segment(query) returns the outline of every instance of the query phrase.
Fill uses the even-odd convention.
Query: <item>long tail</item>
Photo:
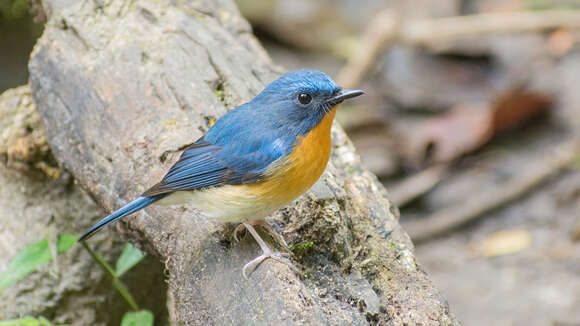
[[[162,199],[166,195],[156,195],[158,196],[146,197],[139,197],[126,205],[107,216],[94,225],[81,236],[78,241],[83,241],[87,239],[107,225],[116,221],[145,207],[149,205],[158,200]]]

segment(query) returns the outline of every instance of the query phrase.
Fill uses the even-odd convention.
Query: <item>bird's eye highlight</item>
[[[309,104],[312,100],[312,96],[308,93],[299,93],[298,96],[298,101],[302,104]]]

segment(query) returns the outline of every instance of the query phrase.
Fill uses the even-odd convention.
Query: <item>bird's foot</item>
[[[243,268],[242,271],[244,278],[248,279],[250,274],[264,261],[268,259],[272,259],[287,265],[296,272],[300,272],[298,270],[291,262],[288,258],[291,254],[279,252],[275,252],[270,249],[251,224],[247,223],[243,223],[234,230],[234,232],[238,232],[241,226],[246,228],[252,235],[261,248],[263,252],[262,254],[246,264]],[[237,238],[237,237],[236,234],[233,235]]]
[[[270,249],[246,264],[242,269],[242,273],[245,279],[249,279],[249,275],[251,275],[261,263],[268,259],[272,259],[279,262],[283,263],[289,266],[293,270],[298,273],[298,269],[294,266],[288,258],[291,254],[279,252],[272,252]]]

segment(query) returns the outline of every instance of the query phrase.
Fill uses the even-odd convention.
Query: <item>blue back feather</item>
[[[298,70],[284,75],[270,84],[250,102],[233,109],[218,120],[205,136],[184,151],[179,160],[170,170],[162,181],[144,193],[145,197],[177,191],[199,189],[227,184],[241,184],[255,182],[261,180],[271,164],[275,161],[293,152],[297,137],[305,135],[321,121],[326,112],[320,107],[321,101],[341,89],[325,74],[314,70]],[[313,97],[312,103],[306,106],[298,103],[296,95],[301,92],[309,92]]]

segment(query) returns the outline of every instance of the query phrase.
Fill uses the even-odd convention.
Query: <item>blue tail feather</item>
[[[143,208],[164,197],[166,197],[163,195],[159,196],[155,196],[149,197],[143,196],[136,199],[117,210],[101,220],[94,225],[81,236],[78,241],[83,241],[91,237],[95,233],[107,225],[116,221]]]

